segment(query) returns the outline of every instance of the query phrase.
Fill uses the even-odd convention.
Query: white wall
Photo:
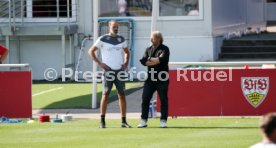
[[[43,74],[44,76],[44,70],[46,70],[48,68],[53,68],[59,71],[60,68],[61,70],[61,58],[62,60],[61,54],[57,54],[59,49],[56,47],[59,47],[57,42],[55,41],[39,41],[35,42],[31,41],[23,41],[21,45],[21,49],[23,49],[21,57],[22,59],[22,63],[28,63],[31,65],[33,73],[33,78],[36,79],[44,79]],[[41,46],[39,45],[44,44],[46,43],[49,45],[47,46]]]
[[[118,13],[117,10],[118,12],[118,7],[117,0],[112,0],[108,1],[104,1],[100,2],[100,4],[99,11],[104,14],[111,14]]]
[[[247,22],[249,25],[260,24],[260,25],[265,23],[266,21],[266,0],[247,0],[248,4],[247,15]]]
[[[53,68],[57,70],[59,76],[61,75],[63,57],[62,58],[61,41],[61,37],[53,36],[43,37],[36,36],[32,37],[21,37],[17,39],[19,40],[11,39],[10,43],[10,47],[9,51],[10,55],[10,64],[27,63],[31,66],[33,74],[33,79],[38,80],[43,80],[44,78],[44,71],[48,68]],[[69,42],[70,41],[66,40],[66,55],[67,63],[65,64],[69,64],[68,61],[69,57],[68,52],[69,54]],[[0,42],[5,43],[5,40]]]
[[[276,3],[268,3],[267,6],[267,20],[270,21],[276,21],[276,14],[275,16],[276,12]]]
[[[246,1],[244,0],[212,0],[212,11],[213,27],[216,28],[223,27],[231,25],[241,24],[242,23],[246,23]]]
[[[89,0],[78,0],[79,7],[78,8],[78,14],[77,18],[78,28],[79,28],[78,31],[80,33],[84,33],[86,36],[94,34],[93,33],[93,9],[92,11],[93,5],[92,6],[93,1]]]
[[[244,30],[248,27],[254,28],[259,27],[264,27],[266,23],[265,20],[265,0],[212,0],[212,12],[213,34],[216,35],[222,35],[231,32],[235,31]]]

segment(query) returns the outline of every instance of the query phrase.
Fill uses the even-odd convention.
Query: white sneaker
[[[167,126],[167,121],[165,120],[160,120],[160,127],[162,128],[166,128]]]
[[[145,119],[141,119],[140,124],[136,127],[139,128],[143,128],[147,127],[147,121]]]

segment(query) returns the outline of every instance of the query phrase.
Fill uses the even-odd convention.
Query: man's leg
[[[149,108],[150,102],[154,92],[155,92],[156,88],[155,89],[155,84],[152,83],[154,82],[145,82],[144,84],[142,98],[142,106],[141,104],[142,110],[141,119],[140,124],[136,127],[140,128],[144,128],[147,127],[147,122],[148,118]]]
[[[144,84],[142,98],[142,106],[141,104],[142,110],[141,119],[147,121],[148,117],[149,109],[150,102],[154,92],[156,91],[155,84],[152,83],[154,82],[145,82]]]
[[[127,102],[126,104],[126,99],[124,94],[118,93],[119,100],[119,104],[121,113],[122,121],[122,127],[127,128],[131,128],[130,124],[129,126],[126,120],[126,108],[127,108],[126,106]]]
[[[126,104],[125,89],[125,82],[122,78],[122,80],[119,80],[118,75],[120,74],[121,76],[121,73],[125,74],[125,72],[120,70],[118,71],[116,71],[115,76],[116,76],[115,79],[114,83],[116,87],[119,101],[119,105],[121,114],[121,117],[126,117]]]
[[[119,103],[121,115],[121,117],[126,117],[126,103],[127,105],[125,95],[123,94],[118,93]]]
[[[107,102],[109,95],[105,94],[103,94],[101,99],[100,110],[101,115],[105,116],[107,107]]]
[[[105,123],[105,118],[107,106],[107,103],[108,95],[102,95],[100,107],[101,118],[100,122],[100,126],[98,127],[103,128],[105,128],[106,124]]]
[[[107,108],[108,98],[110,93],[112,89],[113,83],[113,81],[106,78],[106,73],[104,73],[104,80],[103,80],[104,82],[105,92],[103,92],[101,100],[100,109],[101,117],[100,128],[105,128],[105,117]]]
[[[118,92],[119,104],[121,114],[122,122],[122,127],[129,128],[131,128],[131,126],[127,124],[126,118],[126,114],[127,106],[125,94],[125,84],[124,80],[120,80],[116,78],[114,83]]]
[[[159,95],[161,104],[161,127],[166,127],[166,123],[168,116],[168,91],[169,81],[164,81],[166,82],[162,82],[158,83],[157,87],[157,91]],[[163,122],[163,126],[162,124]]]

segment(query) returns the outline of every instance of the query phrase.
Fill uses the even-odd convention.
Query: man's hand
[[[160,64],[159,58],[150,58],[146,63],[147,66],[154,66]]]
[[[121,69],[124,70],[126,70],[128,67],[128,63],[125,63],[121,65]]]
[[[107,71],[112,69],[104,63],[99,63],[98,65],[103,69]]]
[[[150,61],[154,63],[156,64],[154,65],[160,64],[159,58],[151,58]]]
[[[151,61],[147,61],[146,64],[148,66],[153,66],[157,64]]]

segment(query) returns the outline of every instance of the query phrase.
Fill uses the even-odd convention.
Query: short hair
[[[160,43],[162,44],[164,39],[163,40],[163,36],[161,32],[159,31],[154,31],[151,33],[151,37],[152,36],[156,38],[160,39]]]
[[[109,26],[113,23],[117,23],[117,24],[119,23],[115,20],[111,20],[109,21],[108,22],[108,26]]]
[[[261,116],[260,123],[260,127],[265,135],[268,136],[270,136],[274,131],[275,129],[276,131],[276,112],[272,113],[269,113],[265,115],[262,118]]]

